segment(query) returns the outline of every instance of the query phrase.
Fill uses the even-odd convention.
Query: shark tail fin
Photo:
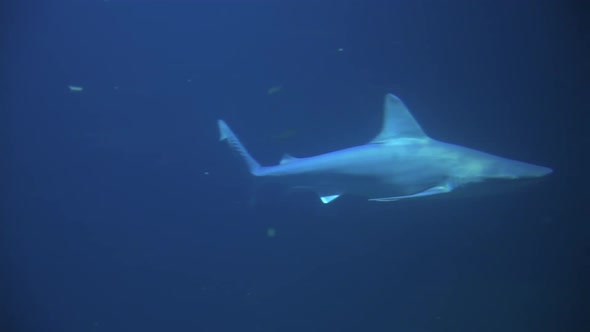
[[[220,135],[220,141],[227,141],[231,149],[239,154],[243,159],[246,163],[248,167],[251,174],[256,175],[257,171],[261,168],[261,165],[252,157],[241,143],[237,137],[229,127],[223,120],[218,120],[218,124]]]

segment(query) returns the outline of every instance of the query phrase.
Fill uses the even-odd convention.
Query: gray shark
[[[470,187],[475,184],[482,186],[491,180],[505,180],[538,178],[552,173],[552,169],[523,162],[500,157],[465,147],[438,141],[427,136],[421,127],[401,100],[392,93],[385,96],[383,126],[381,132],[371,141],[366,144],[306,158],[297,158],[286,154],[277,166],[261,166],[247,151],[237,137],[223,120],[218,120],[221,141],[227,141],[232,150],[238,153],[245,162],[251,174],[257,177],[270,178],[294,188],[315,191],[326,205],[345,193],[364,197],[371,201],[388,202],[448,193],[463,187]]]

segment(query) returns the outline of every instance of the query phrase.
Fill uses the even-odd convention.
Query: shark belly
[[[383,151],[383,146],[366,145],[308,158],[301,158],[286,164],[263,168],[258,175],[271,178],[291,188],[316,191],[320,196],[338,195],[345,193],[372,199],[408,196],[418,194],[437,186],[446,185],[448,178],[446,170],[436,163],[416,157],[400,156]]]

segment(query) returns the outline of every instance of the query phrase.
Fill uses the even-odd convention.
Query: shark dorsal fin
[[[283,154],[282,158],[280,162],[281,165],[284,164],[291,162],[298,159],[298,158],[292,156],[288,154]]]
[[[381,132],[371,143],[381,143],[401,138],[416,138],[423,139],[428,138],[405,105],[398,97],[392,94],[385,95],[383,126]]]

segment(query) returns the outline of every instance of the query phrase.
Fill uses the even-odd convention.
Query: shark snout
[[[554,171],[551,168],[543,166],[526,163],[524,162],[512,161],[509,166],[504,170],[513,178],[536,178],[545,176],[550,174]]]
[[[553,173],[553,169],[552,169],[548,167],[540,166],[536,166],[537,169],[534,176],[536,177],[540,177],[548,175],[552,173]]]

